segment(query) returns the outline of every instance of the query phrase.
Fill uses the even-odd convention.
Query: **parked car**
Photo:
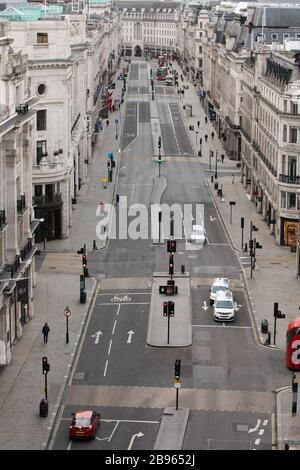
[[[205,244],[207,243],[207,239],[205,229],[203,225],[195,225],[192,227],[192,231],[190,237],[190,242],[195,243]]]
[[[69,427],[69,435],[70,439],[78,438],[91,439],[95,439],[96,433],[98,428],[100,424],[100,414],[94,411],[80,411],[78,412],[72,413],[73,418],[70,426]]]
[[[213,282],[212,286],[210,290],[210,305],[212,306],[214,303],[216,297],[216,293],[219,291],[224,291],[229,290],[229,282],[228,278],[215,278]]]
[[[214,320],[223,322],[228,321],[234,321],[235,317],[235,311],[232,292],[228,290],[226,291],[217,291],[216,296],[214,303]]]

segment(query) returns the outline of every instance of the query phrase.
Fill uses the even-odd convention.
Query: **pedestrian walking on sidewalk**
[[[207,133],[204,137],[206,142],[207,142],[208,137]]]
[[[214,132],[212,130],[211,137],[213,141],[214,138]]]
[[[232,183],[233,185],[235,181],[234,176],[232,173]]]
[[[199,130],[200,125],[200,121],[198,119],[197,126]]]
[[[45,323],[42,329],[43,339],[44,337],[44,343],[47,343],[48,341],[48,336],[50,329],[47,323]]]
[[[109,119],[106,120],[106,125],[109,126]]]
[[[205,124],[207,124],[208,120],[206,115],[205,118]]]
[[[221,158],[222,164],[224,161],[224,153],[223,155],[222,153]]]
[[[116,194],[116,204],[118,207],[119,201],[119,194]]]

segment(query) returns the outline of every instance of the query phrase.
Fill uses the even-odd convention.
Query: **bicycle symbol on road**
[[[130,302],[131,300],[131,298],[130,297],[126,295],[122,296],[120,296],[120,297],[116,295],[110,299],[112,300],[110,301],[115,302]]]

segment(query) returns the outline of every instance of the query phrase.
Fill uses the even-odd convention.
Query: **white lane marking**
[[[135,423],[154,424],[159,424],[160,422],[160,421],[142,420],[138,420],[120,419],[115,419],[117,418],[109,419],[102,419],[101,417],[101,421],[109,423],[110,422],[118,422],[131,423]],[[70,418],[63,418],[63,417],[59,420],[62,421],[70,421]]]
[[[72,449],[71,448],[72,440],[70,439],[67,449],[68,450]],[[69,420],[69,419],[68,418],[68,420]]]
[[[116,429],[117,429],[118,426],[120,421],[118,420],[117,420],[112,432],[108,440],[108,442],[110,442],[114,434]]]
[[[266,426],[268,422],[268,420],[264,420],[263,422],[263,426]]]
[[[204,327],[211,328],[209,327],[215,328],[219,328],[225,326],[225,325],[224,321],[222,326],[220,323],[219,325],[215,325],[197,324],[193,324],[192,327]],[[252,329],[252,326],[236,326],[231,324],[227,324],[227,328],[234,328],[239,329],[237,328],[244,329]]]
[[[255,445],[259,445],[261,440],[262,439],[256,439],[255,441]]]
[[[174,124],[172,117],[172,113],[171,112],[170,105],[168,108],[170,116],[171,122],[172,127],[176,143],[178,152],[178,154],[180,154],[180,150],[176,134]]]
[[[209,244],[212,246],[231,246],[227,243],[214,243],[210,242]]]
[[[106,360],[105,368],[104,372],[104,376],[106,376],[107,369],[108,365],[108,360]]]
[[[113,336],[114,334],[117,321],[116,319],[114,322],[112,333]]]
[[[100,335],[104,335],[103,334],[100,330],[98,331],[94,334],[90,336],[93,338],[95,338],[94,344],[98,344],[99,342]]]
[[[111,339],[109,344],[108,355],[109,357],[110,353],[112,344],[112,339]]]
[[[122,305],[148,305],[151,303],[149,302],[122,302]],[[110,305],[114,305],[114,304],[110,302],[108,303],[104,303],[106,302],[97,304],[97,306]],[[103,313],[102,311],[101,313]],[[118,316],[118,313],[117,314]]]
[[[260,429],[259,433],[258,433],[261,437],[264,433],[264,429]]]
[[[126,296],[130,294],[131,295],[152,295],[151,292],[124,292],[116,294],[113,298],[116,298],[120,296]],[[99,293],[98,296],[110,296],[113,294],[111,293]]]
[[[132,187],[131,196],[131,200],[133,200],[133,195],[135,187],[135,184],[133,184]]]
[[[119,315],[121,304],[118,304],[117,316],[119,316]]]
[[[257,431],[260,425],[261,421],[260,419],[257,419],[257,423],[255,427],[254,428],[250,428],[248,431],[248,433],[251,433]]]
[[[204,301],[202,308],[203,309],[206,311],[209,307],[207,305],[206,301]]]

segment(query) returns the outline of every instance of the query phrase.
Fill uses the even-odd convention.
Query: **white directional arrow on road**
[[[202,308],[203,309],[206,311],[209,307],[206,305],[206,301],[204,301]]]
[[[210,215],[210,221],[212,221],[212,222],[218,219],[214,218]]]
[[[257,423],[255,427],[254,428],[250,428],[248,431],[248,433],[251,433],[257,431],[260,425],[261,421],[260,419],[257,419]]]
[[[100,331],[98,331],[94,334],[90,336],[93,338],[95,338],[95,340],[94,344],[98,344],[99,342],[100,335],[104,334]]]
[[[134,332],[134,331],[131,330],[127,332],[128,336],[127,343],[131,343],[132,337],[132,335],[136,334]]]
[[[133,443],[136,437],[140,437],[144,436],[144,434],[140,432],[138,434],[134,434],[131,439],[127,450],[131,450]]]

